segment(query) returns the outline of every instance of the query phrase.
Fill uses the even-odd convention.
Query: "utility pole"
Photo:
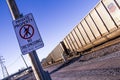
[[[27,68],[28,68],[28,66],[22,54],[21,55],[21,56]]]
[[[38,80],[51,80],[51,79],[48,73],[43,70],[38,57],[36,51],[33,51],[28,54],[30,58],[32,63],[32,67],[36,78]],[[9,8],[12,15],[13,20],[15,20],[20,18],[24,15],[21,15],[15,2],[15,0],[6,0]]]
[[[1,56],[0,57],[0,63],[2,71],[3,77],[4,78],[8,76],[9,76],[6,66],[4,64],[5,60],[4,62],[5,59]]]

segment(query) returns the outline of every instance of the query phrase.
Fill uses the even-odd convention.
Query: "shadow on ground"
[[[63,63],[57,68],[50,72],[50,74],[52,74],[57,71],[73,63],[78,60],[79,60],[80,57],[75,57],[77,58],[74,58],[64,63]]]

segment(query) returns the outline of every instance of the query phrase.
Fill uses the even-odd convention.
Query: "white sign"
[[[13,24],[16,35],[20,46],[20,48],[23,54],[26,54],[34,50],[36,50],[43,47],[44,45],[39,32],[37,28],[36,24],[33,17],[31,13],[30,14],[23,16],[23,17],[13,21]]]

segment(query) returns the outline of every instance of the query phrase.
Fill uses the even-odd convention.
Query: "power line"
[[[21,56],[17,56],[19,57],[15,59],[14,62],[13,62],[6,67],[11,67],[12,66],[19,60]]]
[[[10,67],[13,66],[19,59],[20,61],[20,57],[22,59],[26,67],[28,68],[28,66],[22,54],[20,54],[22,55],[17,57],[19,58],[15,58],[17,59],[13,61],[15,62],[13,62],[6,67]]]

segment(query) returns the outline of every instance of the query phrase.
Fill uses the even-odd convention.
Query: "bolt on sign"
[[[26,54],[30,52],[38,49],[43,47],[44,45],[44,44],[42,40],[39,32],[34,19],[32,13],[30,13],[26,15],[16,20],[15,20],[12,22],[14,27],[15,32],[20,46],[20,48],[23,54]]]

